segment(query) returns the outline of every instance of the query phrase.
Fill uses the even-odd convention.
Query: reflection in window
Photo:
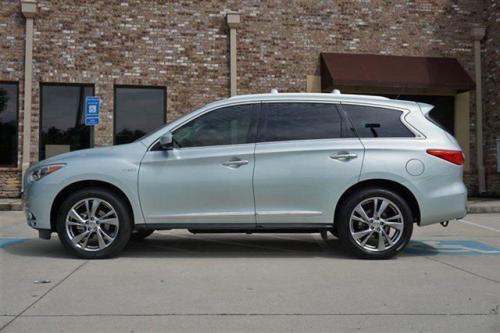
[[[359,105],[343,104],[342,107],[347,113],[351,119],[352,122],[358,135],[363,138],[376,137],[414,137],[414,135],[401,121],[402,112],[394,109]]]
[[[139,87],[117,86],[115,90],[115,144],[120,144],[129,143],[143,136],[147,133],[165,123],[165,89],[160,87]]]
[[[90,147],[90,127],[84,125],[84,110],[85,96],[94,96],[94,87],[87,85],[63,85],[41,84],[41,132],[40,160],[62,153]]]
[[[18,87],[17,83],[0,83],[0,166],[10,166],[15,167],[17,164],[17,142],[18,132],[17,134],[18,124],[17,114],[18,106]]]
[[[252,115],[253,104],[247,105],[239,105],[222,108],[217,110],[211,111],[191,121],[174,132],[174,143],[176,147],[182,148],[208,146],[241,144],[253,142],[252,120],[253,114]]]
[[[338,138],[342,137],[342,122],[338,112],[336,106],[332,104],[312,103],[264,103],[263,105],[267,112],[267,120],[261,135],[260,141],[266,141],[270,142],[275,141],[303,140],[322,139]]]

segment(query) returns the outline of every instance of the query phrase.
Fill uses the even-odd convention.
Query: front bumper
[[[53,186],[51,186],[43,180],[37,182],[24,179],[24,188],[22,196],[26,218],[27,225],[35,229],[43,231],[45,237],[40,238],[46,238],[46,232],[51,232],[51,228],[50,213],[53,201],[56,194]]]

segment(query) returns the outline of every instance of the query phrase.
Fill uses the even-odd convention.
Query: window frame
[[[353,132],[352,125],[350,121],[345,115],[343,111],[340,107],[340,101],[308,100],[273,100],[267,101],[262,101],[261,111],[262,109],[262,115],[259,122],[257,137],[257,143],[261,144],[263,143],[270,144],[274,143],[293,142],[306,142],[322,140],[336,140],[357,138],[357,134]],[[265,105],[272,104],[325,104],[332,105],[337,113],[341,122],[341,129],[344,128],[345,126],[346,131],[351,131],[353,136],[345,136],[342,129],[339,137],[333,138],[306,139],[288,140],[267,141],[263,140],[263,134],[267,126],[268,116],[269,110]]]
[[[361,140],[369,140],[373,139],[378,140],[403,140],[425,139],[426,137],[414,127],[407,121],[406,122],[406,117],[410,114],[410,110],[405,108],[401,108],[389,105],[384,105],[367,103],[350,101],[345,102],[343,100],[340,104],[341,113],[343,113],[348,120],[355,135],[355,136]],[[401,112],[399,119],[404,127],[405,126],[408,130],[414,136],[402,137],[361,137],[357,131],[351,118],[348,111],[343,108],[343,105],[349,105],[370,107],[377,108],[388,109],[397,111]]]
[[[232,106],[247,105],[254,105],[255,111],[255,122],[256,132],[253,141],[256,141],[260,124],[261,114],[261,103],[260,99],[255,101],[244,101],[221,105],[212,106],[204,110],[203,111],[204,107],[201,108],[192,112],[192,116],[177,124],[171,128],[161,133],[149,146],[148,151],[158,151],[162,150],[159,146],[159,141],[161,136],[167,133],[173,133],[179,128],[196,119],[210,112],[220,109]],[[214,147],[221,147],[236,146],[234,145],[220,145],[218,146],[205,146],[195,147],[173,148],[177,150],[182,149],[194,149]],[[254,142],[249,144],[254,144],[258,142]],[[235,144],[239,146],[243,144]],[[190,114],[186,115],[189,116]]]
[[[113,145],[116,145],[116,133],[117,125],[116,127],[117,115],[117,89],[125,88],[136,89],[161,89],[163,93],[163,113],[162,111],[163,117],[163,125],[167,124],[167,86],[143,85],[136,85],[118,84],[113,85],[113,141]],[[156,128],[160,126],[159,124]]]
[[[43,104],[43,95],[42,90],[43,86],[52,86],[75,87],[88,87],[92,88],[92,95],[95,96],[95,83],[78,83],[56,82],[40,82],[39,85],[39,130],[38,157],[38,161],[42,160],[42,144],[43,146],[42,138],[43,126],[42,128],[43,110],[42,106]],[[90,140],[93,138],[89,138]],[[93,147],[88,147],[91,148]]]
[[[16,120],[16,129],[15,144],[16,156],[15,160],[13,164],[0,164],[0,168],[18,168],[19,164],[19,133],[20,135],[19,128],[20,130],[19,121],[20,114],[19,105],[20,107],[19,100],[20,100],[19,95],[20,94],[19,87],[19,81],[14,81],[0,80],[0,84],[11,84],[15,85],[16,89],[15,98],[16,106],[15,110],[16,110],[15,114]]]

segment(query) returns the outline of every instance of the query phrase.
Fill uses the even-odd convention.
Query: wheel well
[[[133,220],[133,212],[132,207],[129,200],[123,191],[114,185],[103,181],[90,180],[86,180],[73,183],[67,186],[58,193],[55,199],[52,204],[50,214],[51,228],[52,232],[56,230],[56,221],[58,212],[61,205],[64,199],[70,194],[75,191],[83,188],[92,187],[97,187],[106,189],[113,192],[121,198],[126,205]]]
[[[355,192],[363,188],[372,187],[379,187],[391,190],[395,192],[405,199],[410,207],[415,222],[418,224],[420,223],[420,209],[417,201],[415,197],[411,191],[406,187],[396,182],[384,179],[373,179],[360,182],[354,185],[344,192],[340,198],[336,206],[335,211],[335,220],[339,211],[339,209],[350,194]]]

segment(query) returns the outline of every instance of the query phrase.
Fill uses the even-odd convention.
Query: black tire
[[[64,246],[78,257],[86,259],[101,259],[115,256],[122,251],[130,239],[133,221],[130,216],[131,215],[125,203],[117,194],[112,191],[106,189],[95,187],[89,187],[75,192],[68,196],[62,203],[58,212],[56,224],[56,230],[60,240]],[[84,249],[76,245],[71,241],[69,233],[66,227],[66,217],[73,206],[82,201],[90,198],[94,198],[105,201],[116,212],[117,224],[117,228],[114,235],[114,239],[101,249],[99,245],[97,249],[92,251]],[[93,237],[97,237],[97,232],[93,231]],[[97,215],[101,210],[96,212]],[[100,225],[105,227],[103,224]]]
[[[386,189],[374,187],[370,187],[358,191],[354,193],[343,202],[336,219],[337,229],[343,246],[351,253],[360,258],[369,259],[387,259],[393,257],[402,251],[408,243],[411,237],[413,228],[413,218],[411,209],[405,200],[398,194],[392,191]],[[387,242],[388,248],[384,250],[369,249],[357,243],[351,232],[350,219],[356,207],[363,202],[369,202],[370,198],[384,198],[390,200],[399,210],[402,216],[403,229],[400,233],[400,238],[391,245]],[[378,241],[381,234],[377,232],[369,242]],[[392,230],[387,225],[378,226],[379,229]],[[384,249],[387,238],[383,237]],[[374,228],[371,224],[368,228]],[[371,238],[367,234],[366,238]],[[394,230],[390,232],[398,232]]]
[[[334,237],[339,238],[338,228],[337,227],[336,222],[333,227],[330,231],[330,232]]]
[[[155,230],[141,229],[138,230],[136,229],[132,231],[130,239],[132,241],[139,241],[144,239],[153,234]]]

